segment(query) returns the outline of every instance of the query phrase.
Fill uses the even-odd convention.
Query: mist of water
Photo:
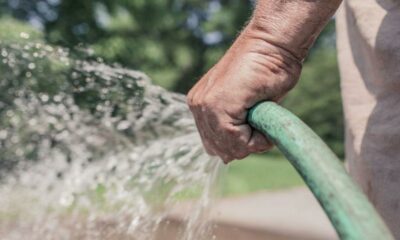
[[[206,217],[219,167],[219,161],[212,159],[204,152],[191,115],[186,105],[184,96],[169,92],[152,84],[147,76],[142,73],[103,63],[102,59],[93,57],[88,50],[77,49],[73,51],[36,42],[24,41],[20,43],[0,43],[0,238],[6,240],[35,239],[134,239],[145,240],[157,239],[161,226],[168,226],[168,212],[185,195],[199,195],[198,204],[193,208],[177,236],[184,240],[212,239]]]

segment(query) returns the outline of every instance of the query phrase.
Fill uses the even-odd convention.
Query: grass
[[[230,163],[221,179],[222,196],[228,196],[244,194],[264,190],[275,190],[288,188],[296,186],[302,186],[304,183],[296,171],[286,159],[280,153],[273,152],[265,154],[252,155],[243,160]]]
[[[285,157],[277,151],[273,151],[265,154],[254,154],[240,161],[234,161],[224,167],[219,177],[218,186],[211,191],[216,191],[217,195],[224,197],[237,196],[259,191],[269,191],[278,190],[300,186],[304,186],[304,182],[296,171]],[[177,194],[174,196],[178,200],[183,200],[197,198],[201,195],[202,187],[196,185]]]

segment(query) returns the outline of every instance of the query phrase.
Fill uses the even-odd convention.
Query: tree
[[[128,67],[145,71],[159,84],[170,89],[182,92],[186,92],[193,84],[201,74],[205,72],[222,54],[234,39],[237,33],[251,14],[252,1],[246,0],[177,0],[155,1],[137,0],[133,1],[123,0],[93,0],[89,1],[75,0],[62,1],[46,0],[21,0],[16,4],[12,5],[13,0],[8,0],[9,12],[18,18],[26,20],[39,22],[44,28],[47,40],[51,43],[70,47],[82,43],[92,47],[98,55],[110,62],[117,62]]]

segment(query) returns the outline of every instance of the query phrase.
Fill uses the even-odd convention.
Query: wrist
[[[286,68],[286,66],[293,66],[295,65],[301,68],[303,59],[295,50],[276,41],[271,40],[274,38],[268,36],[268,34],[254,26],[252,21],[250,21],[241,34],[238,39],[239,40],[241,49],[248,53],[254,53],[258,55],[264,56],[278,63],[282,68]]]
[[[302,67],[302,63],[300,59],[291,52],[284,48],[262,38],[258,31],[254,31],[249,24],[242,32],[233,45],[226,56],[231,61],[234,59],[239,59],[243,65],[251,66],[254,76],[250,78],[262,86],[258,88],[259,96],[258,100],[269,99],[274,101],[278,100],[295,85],[299,78]]]
[[[306,36],[290,32],[292,30],[277,29],[263,21],[260,20],[253,17],[246,28],[249,30],[247,34],[251,36],[251,38],[255,38],[263,41],[267,44],[276,48],[282,49],[285,52],[298,62],[303,62],[308,53],[308,52],[314,41],[315,37],[311,36]]]
[[[273,45],[284,49],[293,55],[298,61],[302,62],[307,55],[309,50],[317,37],[323,28],[330,19],[340,4],[341,0],[320,0],[316,1],[302,0],[291,1],[273,0],[263,0],[258,2],[252,18],[247,27],[254,36],[268,42]]]

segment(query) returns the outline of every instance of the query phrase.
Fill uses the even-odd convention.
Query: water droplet
[[[49,96],[46,94],[42,94],[40,97],[40,98],[43,102],[47,102],[49,100]]]
[[[9,133],[5,130],[1,130],[0,133],[0,139],[4,139],[3,140],[7,138],[8,134]]]
[[[21,32],[20,35],[21,38],[25,39],[29,39],[30,37],[30,35],[29,34],[25,32]]]
[[[36,68],[36,67],[35,63],[29,63],[28,66],[29,69],[32,70]]]
[[[6,57],[8,56],[8,52],[4,49],[2,49],[1,52],[1,56]]]
[[[62,98],[63,97],[59,95],[55,95],[53,98],[54,101],[57,102],[61,102]]]
[[[25,74],[26,77],[28,78],[32,77],[32,73],[29,71],[28,70]]]
[[[74,196],[72,194],[68,193],[64,193],[61,197],[59,201],[60,205],[65,206],[63,207],[67,207],[71,206],[74,200]]]
[[[128,121],[122,121],[118,123],[117,128],[119,130],[124,130],[130,127],[131,123]]]

